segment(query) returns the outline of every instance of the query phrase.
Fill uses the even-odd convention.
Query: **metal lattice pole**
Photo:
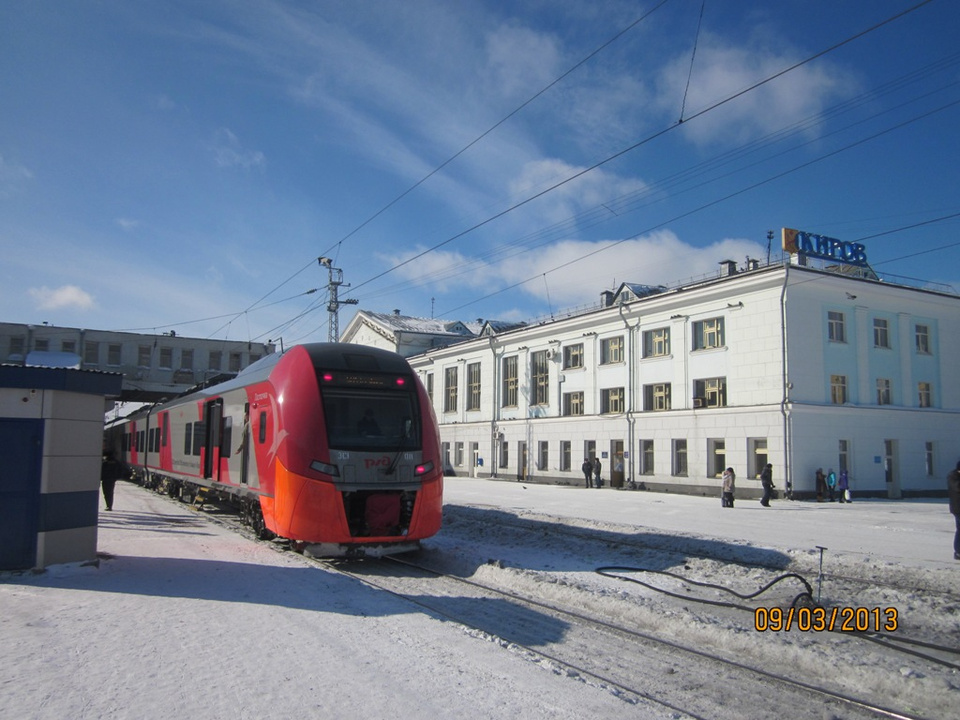
[[[338,312],[341,305],[351,305],[359,303],[357,299],[338,300],[338,289],[343,283],[343,270],[332,266],[332,258],[318,257],[318,263],[328,269],[328,342],[334,343],[339,342],[339,327]],[[346,283],[346,287],[351,286]]]

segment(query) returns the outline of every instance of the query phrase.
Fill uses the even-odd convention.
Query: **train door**
[[[219,481],[219,457],[221,430],[223,411],[223,400],[218,398],[207,402],[204,411],[204,418],[206,431],[203,464],[203,477]]]
[[[884,465],[886,486],[889,499],[897,499],[901,498],[901,491],[898,464],[897,449],[897,441],[888,439],[884,441]]]
[[[240,461],[241,465],[240,472],[240,483],[244,485],[248,484],[249,460],[250,427],[249,414],[250,406],[248,402],[244,404],[244,421],[242,427],[240,445],[241,456]]]

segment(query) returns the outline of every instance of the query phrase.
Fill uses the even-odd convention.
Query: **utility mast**
[[[332,266],[332,258],[318,257],[319,265],[326,267],[329,273],[328,290],[328,301],[327,308],[329,317],[328,324],[328,342],[334,343],[339,342],[339,329],[338,312],[341,305],[351,305],[359,303],[357,299],[338,300],[338,289],[343,284],[343,270]],[[347,283],[345,287],[351,287]]]

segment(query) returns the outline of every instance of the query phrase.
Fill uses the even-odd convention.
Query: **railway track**
[[[729,715],[733,707],[749,708],[750,717],[782,718],[785,712],[796,718],[820,718],[840,715],[846,718],[917,718],[922,717],[811,682],[770,671],[681,642],[620,624],[586,610],[561,607],[532,597],[452,575],[403,558],[386,558],[366,563],[350,564],[321,561],[325,566],[408,601],[448,621],[455,622],[488,639],[570,677],[600,685],[631,704],[652,703],[691,718],[714,718]],[[424,594],[423,580],[430,578],[430,593]]]
[[[837,636],[790,633],[759,633],[741,620],[704,621],[703,611],[684,601],[655,602],[638,614],[630,592],[600,588],[587,581],[557,580],[547,568],[533,569],[497,559],[480,561],[462,549],[482,537],[474,522],[459,516],[446,529],[449,547],[431,547],[416,555],[416,562],[392,559],[357,562],[315,561],[321,566],[397,596],[442,619],[459,624],[479,638],[496,643],[571,679],[600,686],[632,705],[655,705],[686,717],[736,717],[736,708],[747,708],[751,717],[883,717],[904,718],[939,717],[934,707],[876,690],[857,692],[838,678],[809,672],[810,664],[801,662],[795,672],[780,656],[814,654],[822,667],[834,667],[836,650],[845,653],[838,662],[847,663],[853,635]],[[886,643],[863,654],[865,664],[886,663],[893,678],[904,671],[891,657],[904,651]],[[505,531],[518,533],[520,544],[545,545],[542,525],[521,524]],[[897,640],[922,656],[945,651],[957,663],[956,650],[901,636]],[[223,508],[207,517],[252,536],[228,509]],[[625,550],[603,530],[590,539],[613,553]],[[509,558],[511,549],[494,541],[474,551]],[[629,553],[645,555],[678,552],[627,542]],[[551,526],[549,541],[569,545],[571,533],[567,527]],[[486,533],[496,535],[506,530],[486,520]],[[574,529],[572,536],[585,543],[591,534]],[[274,542],[276,550],[289,550],[289,546]],[[706,562],[724,563],[729,561],[700,558]],[[926,668],[928,657],[916,660]]]

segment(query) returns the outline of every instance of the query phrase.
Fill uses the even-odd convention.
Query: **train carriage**
[[[106,442],[143,483],[189,499],[199,492],[212,492],[237,504],[261,538],[276,535],[289,539],[312,554],[324,556],[374,555],[411,549],[439,530],[442,511],[442,467],[437,424],[423,386],[402,356],[379,349],[356,345],[319,343],[297,346],[261,359],[229,381],[192,392],[109,424]]]

